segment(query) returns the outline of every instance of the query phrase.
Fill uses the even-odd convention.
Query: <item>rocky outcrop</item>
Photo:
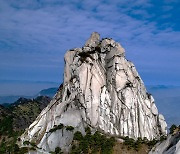
[[[84,47],[80,48],[76,48],[67,52],[65,55],[64,83],[63,83],[51,102],[41,113],[25,132],[21,137],[21,145],[25,140],[35,142],[42,151],[53,151],[57,147],[61,147],[63,151],[68,151],[71,146],[74,131],[81,131],[83,134],[85,127],[89,126],[93,130],[98,130],[106,134],[117,136],[128,136],[135,139],[139,137],[143,138],[145,137],[150,140],[154,138],[158,138],[159,136],[167,133],[166,128],[166,123],[163,116],[159,114],[152,96],[147,92],[143,82],[135,68],[134,64],[125,58],[125,51],[120,44],[111,39],[106,38],[101,40],[98,33],[94,32],[86,43]],[[73,126],[75,130],[71,131],[66,130],[66,126]],[[59,124],[63,124],[64,127],[60,129],[55,129]],[[54,131],[49,131],[53,129]]]
[[[176,132],[178,133],[173,134],[169,134],[167,138],[167,139],[162,142],[157,143],[152,149],[149,153],[150,154],[180,154],[180,131]]]

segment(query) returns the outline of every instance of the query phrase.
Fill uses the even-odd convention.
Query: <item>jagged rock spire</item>
[[[46,151],[54,151],[55,147],[60,146],[63,151],[67,152],[70,148],[73,137],[73,133],[76,131],[80,131],[83,133],[86,126],[90,126],[94,130],[99,130],[102,132],[116,136],[128,136],[135,139],[139,137],[143,138],[145,137],[149,140],[160,137],[160,135],[167,133],[166,126],[167,126],[163,116],[159,114],[152,95],[148,94],[144,85],[144,84],[135,68],[134,64],[126,59],[124,55],[125,51],[120,44],[111,39],[104,39],[100,40],[100,36],[98,33],[94,32],[83,48],[76,48],[66,53],[65,58],[64,83],[58,91],[49,105],[42,112],[21,137],[21,143],[26,140],[32,141],[36,143],[38,147],[43,149]],[[65,126],[72,126],[75,128],[73,132],[66,131],[65,127],[52,133],[50,130],[61,123]]]
[[[100,34],[96,32],[93,32],[88,40],[86,41],[85,46],[93,47],[97,46],[98,42],[99,44],[100,38]]]

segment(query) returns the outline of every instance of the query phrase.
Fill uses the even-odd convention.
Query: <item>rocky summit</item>
[[[78,131],[85,135],[85,129],[87,126],[91,128],[92,132],[97,130],[101,133],[116,137],[125,136],[136,139],[145,137],[149,140],[151,140],[167,134],[167,125],[163,116],[164,115],[159,114],[152,95],[147,92],[143,82],[136,69],[133,63],[129,61],[125,58],[125,50],[120,44],[109,38],[100,39],[100,35],[96,32],[93,32],[90,37],[82,48],[78,48],[72,49],[66,52],[65,57],[64,82],[60,87],[53,99],[50,103],[41,113],[25,132],[21,137],[19,145],[23,145],[24,141],[33,142],[38,146],[37,150],[39,153],[44,152],[54,151],[56,147],[60,147],[64,153],[70,151],[74,133]],[[70,132],[68,128],[73,128]]]

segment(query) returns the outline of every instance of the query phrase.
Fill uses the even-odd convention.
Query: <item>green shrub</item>
[[[169,131],[170,129],[170,134],[173,134],[175,129],[178,127],[174,124],[170,127]]]
[[[74,127],[72,126],[66,126],[66,130],[69,131],[73,131],[74,129]]]
[[[4,135],[8,138],[5,139],[5,137],[3,138],[1,143],[0,146],[0,153],[15,153],[19,154],[18,150],[19,152],[20,150],[17,144],[16,143],[18,137],[20,137],[18,136],[22,134],[22,131],[16,131],[16,132],[12,130],[11,134],[8,134]]]
[[[167,137],[163,135],[163,136],[160,137],[160,141],[162,142],[167,139]]]
[[[113,149],[113,147],[115,144],[115,139],[116,138],[112,137],[109,138],[104,135],[100,134],[97,130],[94,134],[91,134],[91,132],[90,128],[87,127],[85,130],[86,131],[86,135],[84,136],[82,136],[81,132],[76,132],[74,135],[74,140],[79,141],[77,142],[72,142],[77,144],[73,144],[72,147],[71,153],[73,154],[86,153],[95,153],[100,152],[102,154],[111,154]]]
[[[20,150],[19,146],[16,144],[14,146],[14,152],[16,152]]]
[[[61,149],[62,148],[56,147],[55,150],[55,154],[62,154]]]
[[[145,143],[145,141],[144,141],[140,138],[139,138],[136,140],[133,139],[128,137],[127,135],[124,139],[124,143],[127,147],[129,149],[133,149],[137,151],[139,151],[139,150],[141,146],[141,144]]]
[[[0,153],[6,153],[6,142],[2,142],[2,144],[0,146]]]
[[[24,154],[28,152],[28,148],[27,147],[23,147],[19,149],[19,153],[17,154]]]
[[[73,139],[74,140],[76,140],[81,141],[83,138],[82,133],[78,131],[76,132],[75,133]]]
[[[30,144],[32,147],[36,147],[36,143],[32,142],[30,142]]]
[[[12,136],[13,132],[13,116],[8,116],[4,118],[0,121],[0,133],[1,135],[5,135]]]
[[[85,130],[86,134],[91,134],[91,130],[90,127],[86,127]]]
[[[154,140],[148,141],[147,145],[151,148],[159,141],[156,139],[152,139]]]
[[[62,152],[60,147],[56,147],[54,152],[51,151],[50,153],[53,154],[63,154],[63,152]]]
[[[101,149],[101,154],[111,154],[113,152],[113,148],[115,144],[115,138],[113,137],[109,138],[106,138],[102,144]]]
[[[49,132],[51,132],[51,133],[56,131],[57,130],[64,128],[64,124],[60,123],[57,127],[55,124],[54,128],[50,129]]]
[[[30,147],[31,152],[32,151],[35,151],[37,149],[34,147]]]
[[[23,144],[26,145],[30,145],[30,142],[28,141],[24,141]]]
[[[148,145],[149,149],[150,149],[160,140],[154,139],[149,141],[145,136],[143,139],[139,137],[137,140],[135,140],[131,138],[130,139],[127,135],[126,137],[123,137],[124,141],[124,145],[126,145],[128,149],[135,149],[133,150],[139,151],[140,147],[141,149],[142,144]],[[162,135],[161,140],[163,140],[167,137],[163,136]]]
[[[143,141],[146,145],[148,142],[149,142],[147,138],[145,137],[144,136]]]

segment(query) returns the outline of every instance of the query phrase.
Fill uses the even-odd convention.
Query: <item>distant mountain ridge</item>
[[[23,97],[24,98],[30,99],[35,98],[38,96],[47,96],[52,98],[55,94],[58,89],[57,87],[54,87],[50,88],[44,89],[37,93],[36,95],[32,96],[23,96],[25,95],[11,96],[12,95],[8,96],[0,96],[0,104],[4,104],[3,106],[13,103],[18,100],[18,99]]]
[[[14,102],[20,98],[22,97],[27,98],[31,98],[31,96],[22,96],[24,95],[13,96],[9,95],[11,96],[0,96],[0,104],[10,104]]]
[[[53,87],[53,88],[44,89],[40,91],[37,95],[38,96],[44,96],[53,97],[57,91],[59,89],[57,87]]]

